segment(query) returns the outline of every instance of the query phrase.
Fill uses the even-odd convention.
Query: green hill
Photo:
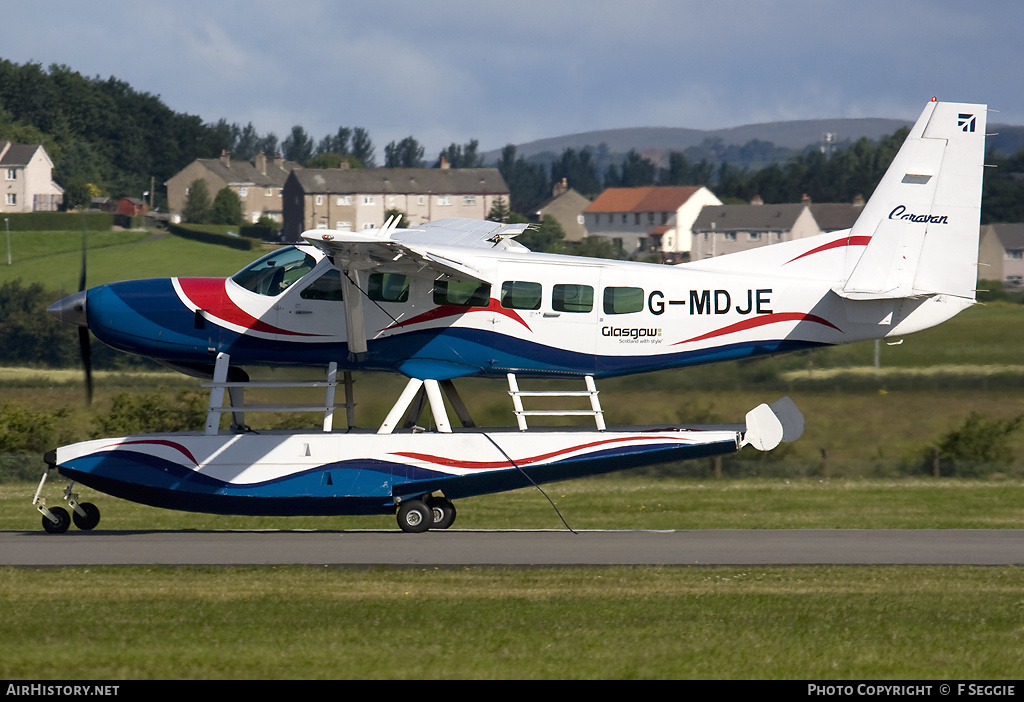
[[[218,245],[197,242],[168,234],[145,231],[97,232],[87,234],[87,285],[91,286],[119,280],[171,276],[230,276],[263,253],[256,251],[241,251]],[[10,232],[12,265],[6,265],[6,257],[0,254],[0,284],[20,279],[25,284],[38,283],[55,292],[77,290],[81,268],[82,232]]]

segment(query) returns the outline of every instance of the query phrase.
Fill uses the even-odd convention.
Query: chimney
[[[281,153],[275,153],[273,160],[273,165],[279,168],[283,168],[284,162],[283,157]]]
[[[755,195],[751,201],[750,204],[754,206],[763,206],[764,202],[760,195]]]
[[[254,165],[258,172],[266,176],[267,168],[267,159],[265,153],[259,152],[254,158]]]
[[[442,156],[440,158],[440,169],[445,170],[450,169],[450,165],[446,157]]]
[[[804,195],[803,193],[801,200],[801,204],[810,205],[811,203],[811,199],[809,195],[805,193]]]
[[[220,158],[221,162],[226,165],[230,165],[230,152],[226,150],[222,150]]]
[[[568,190],[567,178],[563,178],[560,182],[554,184],[553,189],[552,196],[556,197],[564,193]]]
[[[862,207],[865,205],[865,201],[862,195],[859,194],[854,197],[852,204],[857,207]]]
[[[351,166],[347,158],[342,158],[339,164],[339,170],[349,170]]]

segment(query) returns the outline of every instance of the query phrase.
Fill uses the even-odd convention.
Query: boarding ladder
[[[335,389],[338,384],[337,362],[329,363],[325,381],[227,381],[230,365],[230,355],[225,353],[218,353],[212,382],[205,382],[200,385],[211,389],[205,429],[205,435],[217,435],[222,412],[233,413],[233,428],[245,428],[244,415],[245,411],[260,412],[323,412],[323,432],[329,432],[333,430],[334,412],[337,407],[345,407],[348,427],[354,427],[354,415],[353,382],[351,372],[343,371],[341,383],[345,386],[345,405],[335,405]],[[244,388],[293,388],[308,387],[325,388],[325,403],[311,405],[287,404],[244,404]],[[230,405],[224,405],[224,390],[229,392]]]
[[[524,391],[519,389],[515,374],[509,373],[507,377],[509,385],[509,393],[512,398],[516,417],[521,431],[527,431],[527,416],[593,416],[598,430],[603,432],[606,427],[594,379],[591,375],[585,375],[586,390],[574,391]],[[524,410],[523,397],[531,398],[546,397],[588,397],[592,409],[558,410]]]

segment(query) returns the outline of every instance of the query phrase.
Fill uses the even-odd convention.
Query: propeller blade
[[[93,394],[92,369],[91,362],[91,347],[88,326],[80,326],[79,331],[79,344],[85,379],[87,402],[91,405]],[[85,291],[87,278],[87,229],[85,225],[83,216],[82,252],[79,285],[79,292]]]
[[[79,291],[85,290],[86,286],[86,272],[87,268],[86,264],[87,254],[87,236],[85,227],[83,223],[82,247],[81,266],[79,284]]]
[[[92,368],[91,365],[91,347],[89,335],[89,331],[87,327],[78,327],[80,352],[85,376],[87,400],[91,405],[93,394]]]

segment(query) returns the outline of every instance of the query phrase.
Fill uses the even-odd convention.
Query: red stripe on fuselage
[[[513,310],[501,307],[497,299],[491,298],[487,307],[471,307],[452,305],[442,305],[422,314],[413,317],[407,320],[400,321],[381,330],[385,331],[453,316],[457,316],[473,312],[489,312],[501,314],[521,324],[532,332],[528,324]]]
[[[290,331],[268,324],[241,309],[228,295],[226,289],[226,278],[177,278],[178,284],[190,303],[216,321],[221,320],[233,325],[265,333],[293,336],[321,336]]]
[[[788,261],[784,265],[808,256],[831,249],[849,246],[866,246],[872,238],[868,236],[857,236],[855,237],[845,237],[829,243],[819,246]]]
[[[807,321],[823,325],[838,331],[842,331],[830,322],[816,315],[794,312],[789,313],[776,313],[754,317],[702,335],[678,342],[673,345],[695,342],[775,323],[796,321],[801,322]]]
[[[152,444],[164,446],[174,449],[181,453],[191,461],[194,465],[198,466],[198,462],[190,451],[181,444],[167,440],[131,440],[121,442],[113,446],[116,448],[131,445],[139,445]]]

